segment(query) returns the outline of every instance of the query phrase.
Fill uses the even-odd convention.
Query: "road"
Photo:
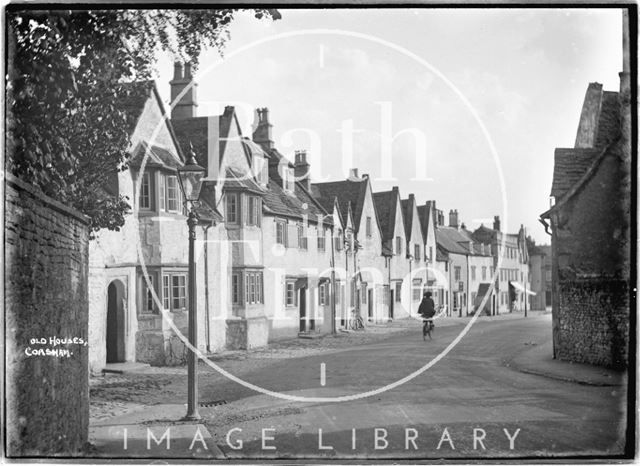
[[[535,317],[498,321],[479,320],[452,351],[432,367],[406,383],[376,395],[344,402],[320,401],[289,401],[257,393],[215,373],[206,373],[200,382],[201,401],[225,400],[226,404],[201,410],[205,423],[219,447],[229,458],[319,458],[342,457],[391,459],[524,457],[621,454],[624,446],[625,392],[622,386],[598,387],[560,381],[520,372],[508,366],[513,356],[550,337],[550,316]],[[437,327],[432,341],[423,342],[418,325],[379,341],[312,356],[276,361],[241,373],[244,380],[269,390],[288,395],[310,397],[341,397],[362,394],[396,382],[424,366],[452,342],[464,326]],[[321,364],[325,367],[325,385],[321,386]]]

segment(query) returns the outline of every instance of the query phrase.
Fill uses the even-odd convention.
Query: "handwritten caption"
[[[89,342],[84,339],[85,338],[77,337],[62,338],[54,336],[47,338],[31,338],[29,341],[29,345],[25,349],[25,354],[30,357],[35,356],[44,356],[62,358],[69,358],[73,355],[73,351],[67,347],[62,347],[71,345],[80,346],[87,346]]]

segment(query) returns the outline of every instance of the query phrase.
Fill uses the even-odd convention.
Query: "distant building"
[[[529,266],[531,279],[531,291],[537,294],[531,297],[531,310],[544,310],[551,305],[552,264],[551,255],[551,248],[549,245],[535,246],[529,252],[530,262]]]
[[[536,294],[531,290],[529,268],[529,257],[526,242],[526,233],[522,224],[517,234],[504,233],[501,229],[500,217],[495,215],[493,228],[489,228],[482,225],[472,233],[473,238],[480,243],[484,244],[485,249],[490,250],[493,257],[493,262],[490,275],[495,276],[495,285],[497,296],[496,313],[499,314],[507,312],[522,311],[526,308],[530,309],[530,297]]]
[[[574,148],[556,148],[553,182],[551,193],[553,206],[541,215],[541,220],[551,234],[553,286],[552,291],[552,302],[554,357],[561,359],[607,366],[621,369],[627,367],[629,359],[630,306],[631,240],[631,119],[628,32],[628,18],[624,18],[623,71],[620,75],[620,92],[604,91],[601,84],[591,82],[587,89],[581,113]]]

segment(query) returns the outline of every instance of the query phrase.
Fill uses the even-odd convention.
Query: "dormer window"
[[[178,184],[177,175],[167,175],[160,173],[159,178],[159,188],[160,210],[165,212],[182,213],[182,206],[181,193]]]
[[[283,173],[283,189],[288,192],[293,193],[294,191],[294,172],[292,168],[284,168]]]
[[[256,180],[256,182],[262,186],[265,186],[268,182],[268,165],[264,157],[258,155],[254,155],[252,165],[253,174]]]

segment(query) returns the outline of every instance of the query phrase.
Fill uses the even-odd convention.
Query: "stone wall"
[[[88,342],[88,291],[87,287],[89,230],[86,218],[11,176],[6,174],[5,193],[5,261],[6,395],[7,452],[9,456],[75,455],[88,439],[89,400],[88,381],[88,347],[83,342]],[[75,338],[76,344],[55,344],[50,338]],[[56,356],[26,354],[47,350],[65,350]],[[33,339],[43,339],[38,344]]]
[[[623,280],[604,280],[599,278],[581,280],[561,281],[559,285],[560,296],[558,309],[559,343],[556,349],[556,356],[560,359],[599,365],[620,369],[625,369],[628,355],[629,311],[629,293],[627,282]]]

